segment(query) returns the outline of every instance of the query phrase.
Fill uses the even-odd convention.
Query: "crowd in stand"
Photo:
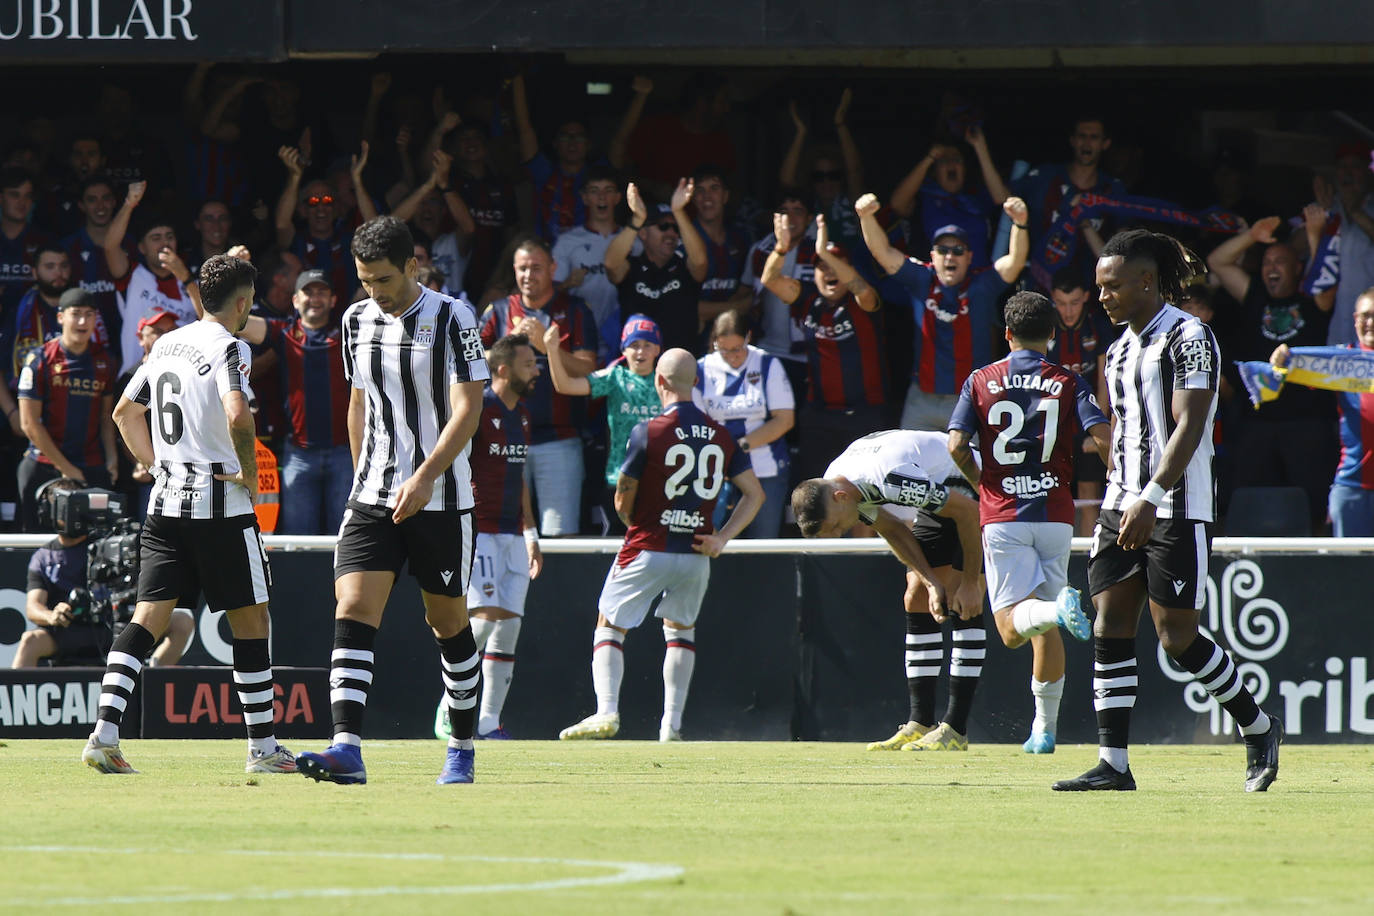
[[[109,414],[123,383],[161,334],[196,318],[191,289],[206,257],[227,252],[251,260],[259,274],[257,322],[248,327],[258,431],[282,467],[281,534],[333,533],[351,476],[339,316],[361,294],[348,246],[355,227],[387,211],[410,223],[420,282],[467,300],[479,318],[487,347],[505,334],[526,334],[541,369],[525,398],[532,422],[528,467],[542,535],[608,534],[617,524],[607,493],[627,416],[642,419],[644,384],[659,351],[682,346],[699,356],[699,401],[742,442],[769,497],[749,536],[787,534],[783,497],[792,482],[817,475],[855,437],[892,426],[944,430],[966,376],[1004,354],[1000,304],[1019,287],[1051,296],[1061,321],[1050,355],[1100,387],[1099,361],[1116,333],[1096,302],[1094,258],[1115,231],[1145,225],[1171,233],[1200,256],[1183,306],[1214,326],[1225,360],[1268,360],[1279,344],[1369,347],[1357,300],[1374,282],[1374,210],[1367,148],[1348,143],[1312,184],[1312,204],[1301,213],[1265,212],[1267,196],[1245,187],[1243,162],[1219,158],[1210,206],[1141,194],[1132,174],[1108,175],[1113,123],[1100,111],[1064,119],[1064,158],[1036,166],[991,147],[976,105],[948,104],[936,123],[910,126],[914,164],[894,188],[866,182],[863,148],[848,124],[854,94],[836,88],[823,129],[793,105],[774,180],[746,187],[746,159],[728,125],[730,86],[707,73],[691,76],[677,100],[660,98],[652,79],[637,76],[614,133],[595,137],[575,110],[540,110],[542,85],[520,73],[467,99],[400,90],[385,71],[369,76],[357,136],[345,140],[294,78],[199,65],[185,81],[178,139],[145,130],[134,93],[109,81],[80,118],[28,118],[0,141],[0,407],[10,422],[0,441],[0,525],[35,531],[34,492],[59,475],[145,495],[151,478],[119,445]],[[1374,465],[1358,417],[1374,425],[1374,404],[1355,399],[1354,422],[1338,423],[1336,394],[1293,386],[1256,411],[1228,367],[1220,405],[1223,509],[1232,486],[1294,486],[1306,491],[1313,533],[1327,531],[1329,490],[1336,486],[1374,491]],[[1087,507],[1101,494],[1104,467],[1084,449],[1076,491]]]

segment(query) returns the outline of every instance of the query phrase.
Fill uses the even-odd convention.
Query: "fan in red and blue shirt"
[[[342,328],[333,318],[334,293],[322,271],[301,271],[293,301],[299,315],[290,319],[268,319],[252,314],[240,336],[253,346],[264,344],[275,352],[279,386],[272,386],[283,393],[288,429],[282,460],[282,505],[278,533],[308,535],[338,532],[353,479],[353,469],[347,421],[351,390],[344,371]]]
[[[49,241],[49,237],[29,222],[33,208],[34,184],[28,173],[21,168],[9,167],[0,170],[0,314],[12,314],[12,309],[32,282],[34,258],[40,247]]]
[[[1091,294],[1071,267],[1056,272],[1051,295],[1058,317],[1055,335],[1051,340],[1047,354],[1050,359],[1083,376],[1088,382],[1092,390],[1096,392],[1100,374],[1099,361],[1117,334],[1110,322],[1091,299]]]
[[[96,319],[95,309],[89,305],[63,307],[63,335],[46,343],[41,350],[31,355],[20,376],[18,395],[25,431],[31,442],[19,469],[21,504],[26,530],[37,531],[36,490],[43,482],[61,476],[76,477],[93,486],[108,486],[118,457],[114,447],[113,402],[112,385],[119,368],[103,349],[91,344],[91,331]]]
[[[95,240],[93,233],[102,234],[112,220],[117,202],[110,179],[98,175],[82,183],[77,203],[85,218],[82,227],[58,243],[68,254],[72,283],[93,295],[106,332],[111,355],[123,359],[119,350],[122,324],[117,301],[117,284],[104,254],[103,243]],[[138,249],[127,233],[122,244],[129,261],[137,259]]]
[[[526,333],[533,329],[521,330],[522,322],[528,319],[538,323],[540,331],[527,333],[532,343],[538,338],[542,344],[542,330],[554,322],[562,331],[563,350],[594,360],[598,342],[594,316],[584,302],[563,291],[558,291],[538,308],[531,307],[519,292],[492,303],[482,315],[481,338],[484,347],[489,348],[501,337],[515,333]],[[586,421],[586,398],[574,398],[555,393],[548,369],[547,356],[536,348],[540,372],[525,400],[532,424],[532,445],[578,436]]]

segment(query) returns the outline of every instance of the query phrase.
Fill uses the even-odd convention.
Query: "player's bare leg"
[[[562,730],[559,735],[560,740],[600,739],[613,737],[618,733],[620,722],[618,699],[624,671],[623,644],[627,630],[613,625],[603,614],[598,613],[594,641],[592,665],[593,682],[597,700],[597,711],[579,722]]]

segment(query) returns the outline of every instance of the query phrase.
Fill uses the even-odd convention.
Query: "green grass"
[[[977,745],[966,754],[873,753],[845,744],[491,742],[479,744],[476,786],[434,786],[442,751],[439,742],[372,742],[365,751],[371,782],[362,788],[317,784],[295,776],[247,776],[241,742],[129,741],[124,749],[141,776],[101,776],[78,763],[81,741],[0,741],[0,793],[4,806],[0,861],[0,910],[121,913],[582,913],[836,913],[899,912],[1208,913],[1374,912],[1374,860],[1371,856],[1374,778],[1368,746],[1286,746],[1279,780],[1267,795],[1242,792],[1242,747],[1138,747],[1132,761],[1139,792],[1065,795],[1049,791],[1052,780],[1077,774],[1095,762],[1094,748],[1062,747],[1052,756],[1031,757],[1013,746]],[[623,872],[612,862],[661,866],[657,877],[598,886],[577,883]]]

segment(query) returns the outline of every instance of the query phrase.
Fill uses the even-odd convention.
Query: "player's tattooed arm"
[[[634,507],[639,481],[622,473],[618,478],[614,499],[614,503],[617,514],[620,519],[627,527],[631,526]]]
[[[964,477],[977,492],[980,482],[980,471],[973,457],[971,446],[971,436],[967,431],[956,429],[950,429],[948,436],[948,450],[952,459]]]
[[[964,619],[971,619],[982,612],[983,586],[981,577],[983,568],[981,531],[978,506],[975,501],[958,492],[950,491],[946,502],[935,514],[955,520],[963,556],[963,573],[958,587],[951,599],[951,610]]]
[[[231,391],[223,397],[222,401],[228,423],[230,437],[240,469],[238,475],[216,475],[216,479],[239,483],[247,489],[251,500],[256,500],[258,489],[255,422],[247,399],[241,391]]]

